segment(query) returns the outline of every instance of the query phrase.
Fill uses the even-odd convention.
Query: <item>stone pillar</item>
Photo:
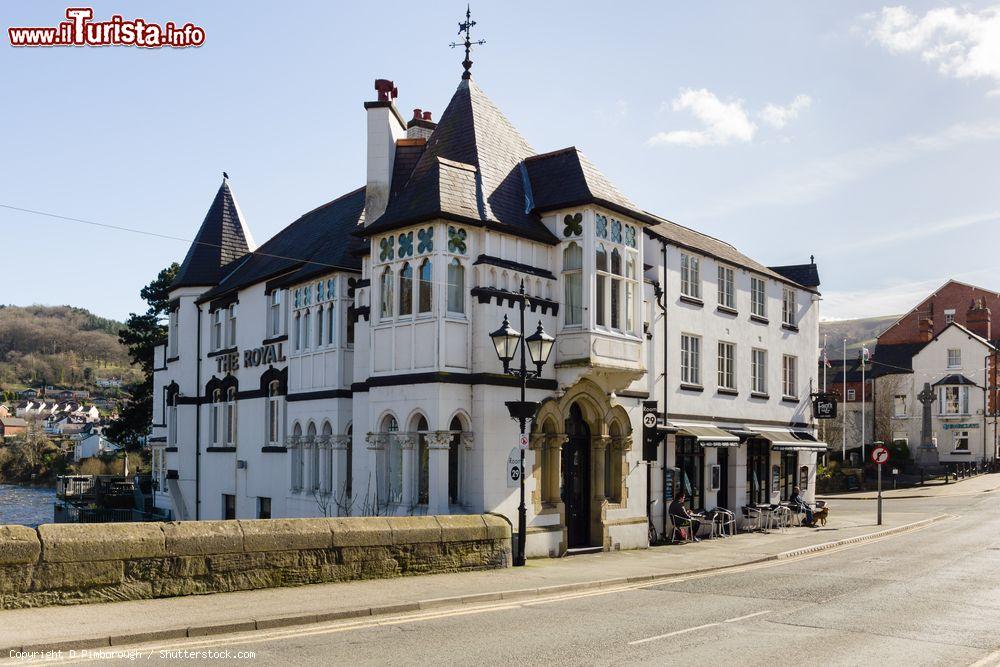
[[[408,508],[417,505],[417,473],[415,445],[419,436],[414,434],[404,434],[394,436],[402,452],[402,476],[400,504]]]
[[[551,434],[546,437],[544,444],[542,470],[543,483],[542,502],[554,504],[561,502],[560,492],[561,482],[561,451],[568,438],[565,434]]]
[[[448,492],[448,475],[449,451],[452,435],[450,431],[437,431],[426,435],[428,450],[429,468],[428,475],[428,514],[437,515],[449,513]]]
[[[333,480],[331,480],[332,493],[340,500],[340,504],[349,507],[350,500],[347,495],[346,490],[346,483],[349,473],[347,469],[347,450],[350,443],[350,436],[344,435],[339,435],[332,438],[331,451],[333,458]],[[349,510],[344,514],[349,515]]]
[[[371,453],[368,463],[374,485],[371,490],[371,497],[365,501],[373,506],[379,505],[384,506],[387,501],[388,483],[384,476],[385,466],[386,447],[388,439],[388,434],[368,432],[365,437],[367,448]]]
[[[593,501],[602,501],[606,498],[605,481],[605,457],[607,448],[611,445],[611,437],[602,435],[600,436],[592,436],[591,441],[591,470],[593,471],[591,476],[592,494]]]
[[[299,470],[299,461],[302,454],[302,445],[300,436],[287,436],[286,445],[290,455],[289,457],[290,465],[289,469],[290,473],[290,489],[294,492],[301,490],[301,481],[298,476]]]

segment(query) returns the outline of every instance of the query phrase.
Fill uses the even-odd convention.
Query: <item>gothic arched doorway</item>
[[[570,407],[569,416],[565,421],[565,430],[567,440],[562,450],[561,470],[562,474],[562,500],[564,504],[567,530],[567,549],[590,546],[590,506],[591,502],[590,473],[591,432],[578,405],[575,403]]]

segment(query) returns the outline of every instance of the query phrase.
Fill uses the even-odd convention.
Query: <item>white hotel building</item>
[[[367,182],[305,214],[260,247],[255,247],[228,181],[224,180],[172,287],[168,341],[157,350],[153,445],[158,504],[178,519],[498,512],[516,521],[519,490],[508,484],[507,461],[519,433],[503,402],[519,399],[518,380],[503,373],[489,335],[507,315],[519,322],[514,293],[523,280],[528,295],[527,334],[540,323],[557,341],[540,378],[529,381],[527,400],[541,402],[531,427],[527,466],[528,556],[560,555],[577,547],[634,548],[648,546],[648,510],[662,533],[665,479],[689,489],[694,507],[738,509],[747,502],[777,502],[800,480],[812,496],[817,452],[809,393],[816,390],[819,283],[815,264],[766,268],[726,243],[645,212],[627,199],[574,147],[538,155],[471,79],[464,77],[437,124],[421,113],[407,123],[396,109],[392,83],[377,83],[380,100],[367,103]],[[643,462],[643,402],[654,400],[663,416],[656,461]]]

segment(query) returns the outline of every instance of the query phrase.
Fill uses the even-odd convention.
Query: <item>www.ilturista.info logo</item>
[[[93,22],[93,8],[76,7],[66,9],[65,15],[68,20],[61,22],[56,27],[8,27],[9,42],[15,47],[94,46],[134,46],[146,48],[159,48],[166,47],[181,48],[201,46],[205,40],[205,29],[189,22],[180,27],[171,21],[161,25],[141,18],[127,19],[115,14],[107,21]]]

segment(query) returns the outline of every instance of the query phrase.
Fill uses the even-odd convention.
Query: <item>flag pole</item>
[[[860,437],[861,457],[860,463],[863,468],[865,460],[865,451],[866,405],[866,400],[865,391],[866,385],[865,380],[866,348],[862,344],[861,357],[861,378],[862,382],[861,393],[861,435]]]
[[[846,445],[847,423],[847,412],[846,408],[847,392],[847,358],[846,347],[847,339],[843,338],[843,386],[844,390],[843,397],[845,404],[843,412],[842,441],[842,463],[846,464]]]

